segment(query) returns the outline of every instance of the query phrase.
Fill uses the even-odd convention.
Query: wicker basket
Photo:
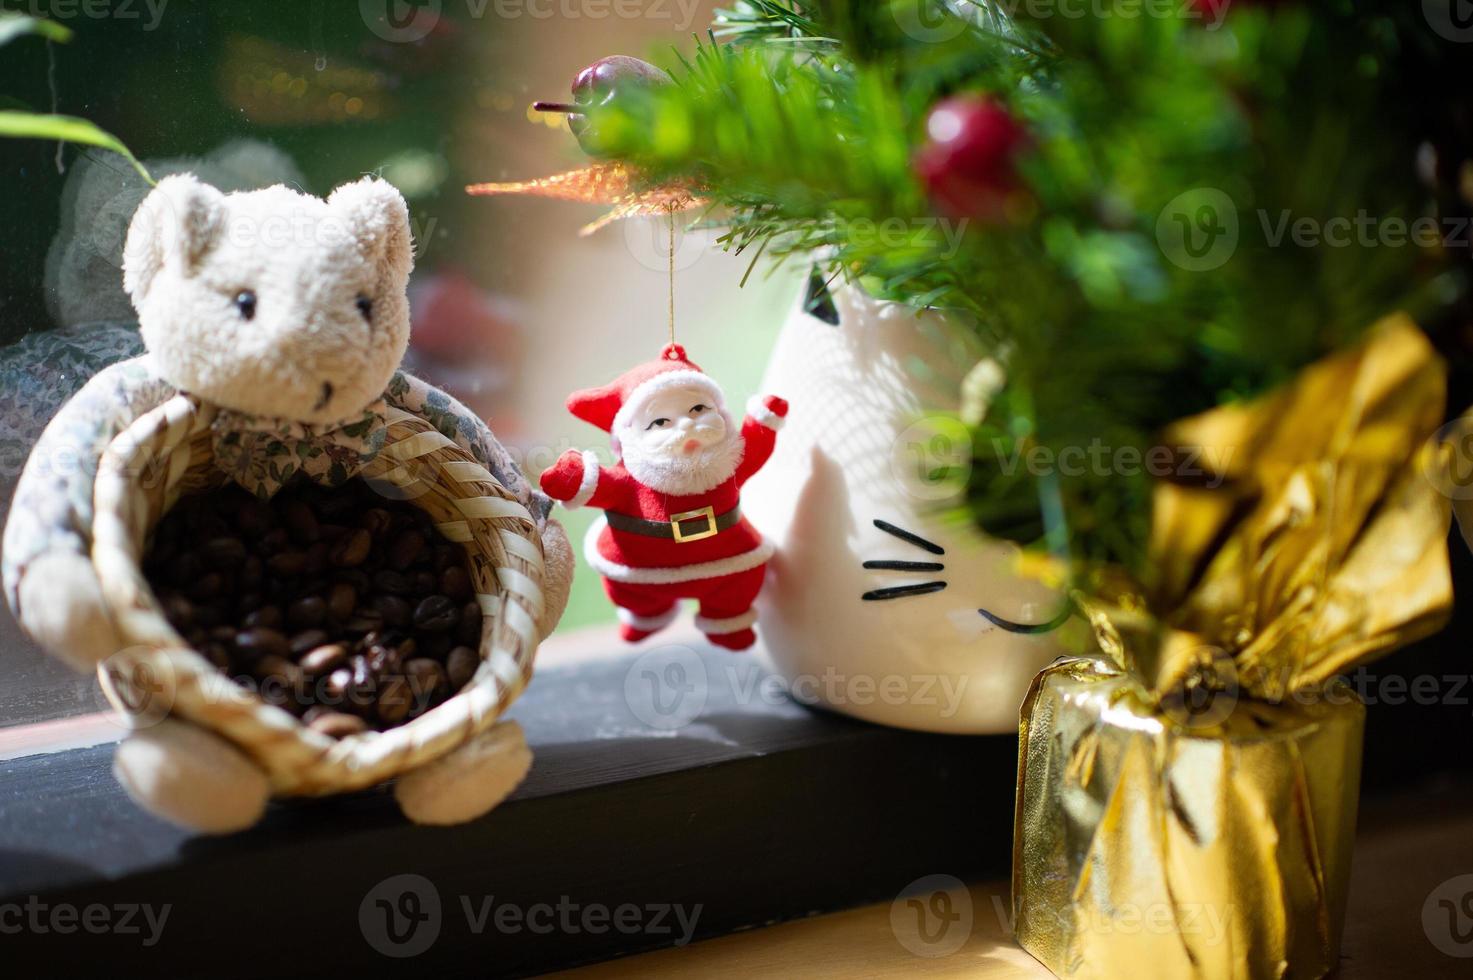
[[[467,547],[473,584],[485,616],[480,646],[481,665],[470,683],[447,701],[400,727],[333,740],[228,678],[184,641],[167,621],[140,567],[147,536],[158,520],[182,495],[218,486],[226,479],[212,461],[210,426],[217,410],[180,394],[139,418],[108,445],[95,482],[92,559],[107,603],[129,648],[98,669],[103,688],[112,704],[137,726],[166,715],[186,719],[219,735],[243,750],[265,771],[276,795],[325,795],[368,787],[437,759],[493,725],[530,679],[543,603],[543,551],[536,526],[527,508],[473,457],[417,416],[391,409],[385,449],[360,475],[431,513],[444,536]]]

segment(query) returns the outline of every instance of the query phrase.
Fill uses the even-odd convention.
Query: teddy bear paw
[[[446,755],[402,776],[395,786],[395,796],[405,815],[418,824],[451,825],[466,822],[484,814],[503,801],[520,783],[530,768],[532,757],[520,725],[511,721],[505,721],[474,737]]]
[[[114,762],[114,775],[137,804],[178,826],[210,834],[223,834],[243,830],[259,822],[271,793],[266,774],[239,750],[220,737],[185,721],[166,719],[151,727],[131,734],[117,749]]]

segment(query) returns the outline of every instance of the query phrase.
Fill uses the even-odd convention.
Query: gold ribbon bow
[[[1431,440],[1443,418],[1445,385],[1443,365],[1420,330],[1403,314],[1377,324],[1361,344],[1311,365],[1288,385],[1253,402],[1222,407],[1172,425],[1163,442],[1202,468],[1197,480],[1161,480],[1154,491],[1150,581],[1078,598],[1104,651],[1159,699],[1201,682],[1234,684],[1243,696],[1274,702],[1439,629],[1449,611],[1452,597],[1446,545],[1451,506],[1437,485],[1446,450]]]

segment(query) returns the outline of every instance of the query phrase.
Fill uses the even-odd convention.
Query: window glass
[[[567,447],[607,448],[603,435],[567,416],[562,403],[568,390],[606,381],[626,365],[655,355],[666,336],[666,230],[663,223],[639,218],[582,238],[577,231],[600,213],[598,206],[465,195],[467,183],[539,176],[588,164],[560,118],[529,111],[533,99],[567,99],[569,81],[581,67],[612,53],[659,57],[711,22],[714,3],[612,4],[599,0],[332,0],[259,0],[231,3],[185,0],[2,0],[0,9],[56,20],[73,33],[65,44],[30,35],[13,38],[0,51],[0,108],[83,117],[122,140],[157,175],[188,169],[226,189],[285,183],[319,195],[371,171],[396,184],[410,203],[419,259],[411,286],[413,317],[410,368],[465,400],[522,459],[533,476]],[[133,311],[121,287],[120,254],[128,220],[146,188],[121,155],[52,141],[0,139],[0,495],[7,504],[32,440],[61,403],[97,369],[137,346]],[[679,236],[676,284],[680,340],[724,384],[734,405],[756,390],[769,346],[802,280],[799,267],[737,287],[750,258],[723,254],[710,232],[692,231]],[[101,710],[95,682],[49,659],[24,638],[7,610],[0,614],[0,727]],[[564,630],[612,620],[595,576],[581,566]],[[578,543],[589,517],[569,515],[569,535]]]

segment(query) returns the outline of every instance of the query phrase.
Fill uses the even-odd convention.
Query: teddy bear
[[[101,370],[58,412],[38,441],[17,484],[0,556],[7,598],[19,622],[40,645],[80,670],[91,671],[138,646],[98,576],[104,513],[97,508],[105,451],[142,419],[192,417],[224,479],[267,499],[295,476],[331,486],[355,475],[383,455],[387,419],[426,420],[424,438],[461,459],[459,471],[497,491],[498,515],[519,515],[530,543],[509,542],[542,574],[508,578],[535,615],[521,614],[528,646],[552,631],[566,603],[574,563],[565,532],[486,426],[450,396],[399,370],[409,340],[408,282],[414,259],[407,203],[392,185],[372,177],[342,186],[324,200],[281,186],[226,194],[188,174],[165,177],[146,197],[130,223],[124,251],[124,287],[138,315],[145,354]],[[424,823],[455,823],[490,809],[514,788],[530,766],[530,754],[515,722],[493,722],[520,684],[501,703],[472,705],[465,727],[420,738],[403,756],[362,770],[355,762],[307,785],[227,730],[170,712],[131,732],[116,751],[115,774],[138,803],[181,826],[219,834],[255,824],[272,796],[335,792],[397,777],[396,798],[409,817]],[[328,759],[336,749],[301,735],[301,751]],[[194,668],[191,651],[170,651],[171,662]],[[281,711],[267,723],[287,727],[291,717]]]

